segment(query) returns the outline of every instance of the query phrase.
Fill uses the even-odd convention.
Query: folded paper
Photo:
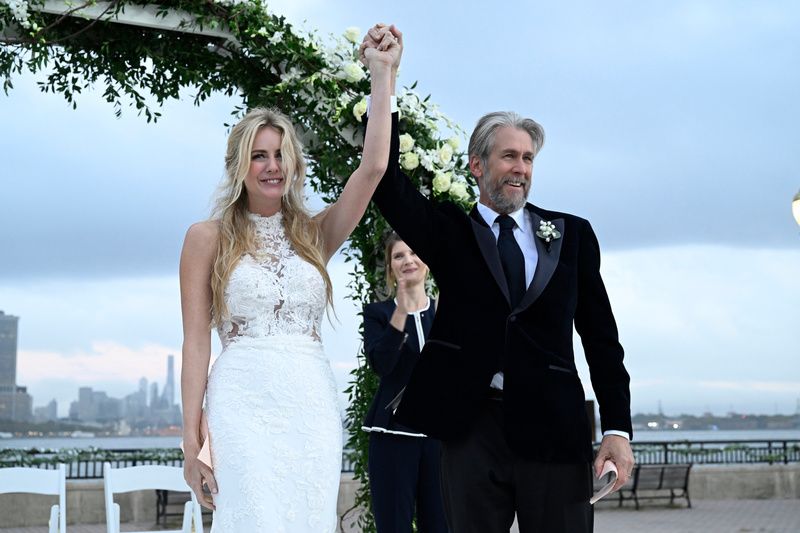
[[[613,462],[607,460],[603,463],[603,467],[599,476],[598,479],[603,479],[604,476],[608,476],[609,481],[594,494],[590,500],[590,504],[594,504],[612,491],[612,489],[618,478],[618,470]]]
[[[206,414],[204,409],[201,414],[200,428],[200,432],[202,440],[202,446],[196,458],[213,470],[210,447],[210,436]],[[180,445],[181,450],[185,452],[182,441]]]

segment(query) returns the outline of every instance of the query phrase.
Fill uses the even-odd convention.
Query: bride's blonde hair
[[[283,223],[288,239],[297,255],[311,264],[319,271],[325,283],[327,304],[332,303],[332,283],[326,269],[323,254],[323,237],[320,226],[305,209],[303,192],[306,167],[301,143],[292,124],[286,115],[273,108],[253,108],[233,128],[228,139],[225,161],[226,174],[211,217],[219,221],[219,240],[211,278],[212,300],[212,325],[217,325],[229,314],[224,299],[224,292],[231,274],[241,257],[256,250],[255,227],[248,217],[248,197],[244,182],[250,166],[250,156],[255,138],[259,131],[267,127],[273,128],[281,134],[281,169],[285,182],[281,205]]]

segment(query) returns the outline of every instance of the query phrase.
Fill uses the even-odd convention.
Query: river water
[[[174,448],[179,446],[181,437],[141,437],[62,438],[20,438],[0,439],[0,448],[81,448],[92,447],[108,449]],[[800,429],[792,430],[701,430],[693,431],[671,430],[641,430],[636,432],[634,436],[634,442],[701,441],[762,440],[800,440]]]

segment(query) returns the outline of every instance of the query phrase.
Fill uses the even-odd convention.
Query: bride
[[[333,292],[325,265],[359,222],[387,165],[390,137],[390,96],[394,87],[394,76],[402,51],[402,35],[393,27],[386,27],[379,48],[362,48],[360,57],[371,73],[371,111],[360,164],[350,177],[337,201],[315,217],[308,214],[303,203],[305,168],[300,142],[288,117],[273,109],[254,108],[231,130],[225,160],[226,180],[212,220],[196,223],[187,231],[181,257],[180,276],[184,340],[183,344],[182,393],[186,480],[203,505],[214,509],[212,532],[333,532],[337,526],[336,507],[341,465],[342,431],[335,381],[320,340],[321,318]],[[224,349],[208,374],[211,325],[216,327]],[[207,432],[201,405],[206,397]],[[210,443],[210,459],[204,455]],[[211,494],[202,492],[205,484]]]

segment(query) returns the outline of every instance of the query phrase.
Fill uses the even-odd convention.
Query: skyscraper
[[[158,384],[155,382],[151,384],[150,401],[150,409],[155,410],[160,408],[159,403]]]
[[[162,391],[161,402],[163,408],[171,408],[174,404],[174,395],[175,391],[174,386],[174,356],[170,354],[167,360],[167,376],[165,385]]]
[[[12,387],[16,386],[17,335],[18,329],[18,317],[6,314],[0,310],[0,387]]]
[[[0,310],[0,419],[7,419],[21,421],[29,421],[32,417],[32,397],[27,393],[26,388],[16,384],[17,345],[18,317],[6,314]]]

